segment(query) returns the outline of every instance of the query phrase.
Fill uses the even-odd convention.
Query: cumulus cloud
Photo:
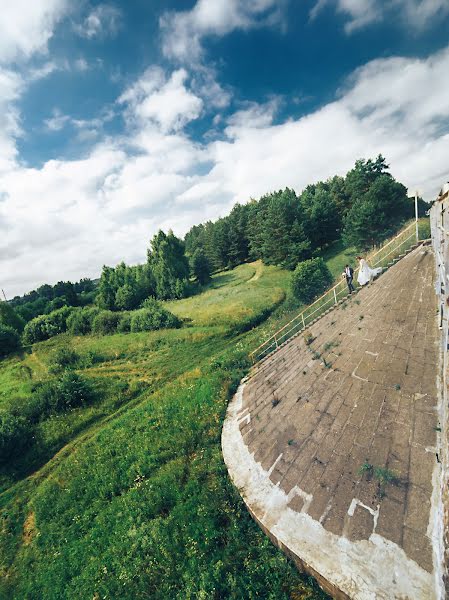
[[[128,105],[126,114],[128,119],[132,124],[136,123],[140,126],[147,123],[154,123],[164,132],[182,129],[188,122],[197,118],[201,113],[203,106],[203,101],[186,87],[186,81],[188,77],[187,71],[180,69],[174,72],[167,81],[162,69],[157,67],[148,68],[140,79],[121,95],[119,103]]]
[[[390,18],[416,30],[424,29],[435,19],[443,17],[449,13],[449,3],[445,0],[392,0],[388,2],[381,0],[318,0],[310,12],[311,19],[315,19],[326,6],[335,6],[337,11],[346,16],[348,20],[345,25],[345,32],[351,33],[373,23]]]
[[[199,143],[189,138],[183,128],[185,124],[202,115],[202,99],[192,92],[189,75],[184,68],[169,74],[160,69],[149,69],[119,97],[115,108],[124,106],[128,126],[125,134],[109,139],[105,137],[81,160],[51,160],[39,168],[26,168],[14,160],[14,152],[0,171],[0,232],[8,251],[0,256],[4,287],[9,295],[27,290],[45,281],[98,275],[103,263],[114,264],[123,259],[131,263],[144,260],[149,238],[160,228],[173,228],[176,234],[183,235],[191,225],[225,214],[236,201],[244,202],[270,191],[288,186],[300,191],[306,184],[349,170],[357,158],[384,154],[391,165],[392,173],[413,192],[417,187],[427,200],[433,198],[448,175],[449,137],[449,82],[445,75],[449,70],[449,48],[422,60],[398,57],[373,61],[359,69],[347,80],[334,101],[309,115],[281,123],[274,122],[278,103],[249,104],[229,117],[221,139]],[[20,81],[6,73],[3,85],[11,104],[20,91]],[[12,137],[19,124],[14,119],[10,124]],[[64,117],[60,112],[52,118]]]
[[[51,38],[55,24],[59,21],[68,9],[67,0],[21,0],[14,0],[14,2],[3,2],[1,7],[0,30],[0,63],[4,64],[10,61],[27,59],[36,52],[45,52],[47,48],[47,42]]]
[[[121,13],[116,7],[105,4],[100,4],[94,8],[84,20],[82,23],[74,24],[74,31],[82,37],[90,39],[98,37],[105,37],[115,35],[119,29]]]
[[[260,26],[271,26],[282,21],[284,0],[198,0],[190,11],[164,13],[160,20],[163,38],[163,52],[168,58],[191,62],[199,61],[203,51],[201,43],[204,36],[222,36],[236,29],[246,30]]]

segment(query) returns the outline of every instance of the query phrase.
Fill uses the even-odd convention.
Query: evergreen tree
[[[410,202],[407,197],[407,190],[403,185],[397,182],[389,175],[383,174],[376,179],[365,194],[355,201],[345,218],[343,237],[346,244],[366,248],[379,242],[391,235],[394,231],[408,216],[410,209]]]
[[[200,284],[202,285],[208,282],[211,278],[211,266],[209,261],[204,251],[199,247],[190,258],[190,265],[191,273]]]

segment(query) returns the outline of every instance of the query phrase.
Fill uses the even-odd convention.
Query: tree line
[[[125,316],[118,322],[111,312],[130,311],[144,307],[147,328],[160,321],[161,308],[156,305],[144,306],[148,299],[163,300],[185,298],[208,281],[212,272],[233,268],[247,261],[261,259],[266,265],[277,265],[292,271],[300,263],[318,256],[325,247],[339,239],[346,245],[364,249],[382,241],[393,233],[402,222],[413,216],[413,204],[407,196],[407,189],[394,179],[383,155],[373,159],[359,159],[345,177],[337,176],[309,185],[299,195],[289,188],[264,195],[258,200],[251,199],[247,204],[236,204],[226,217],[193,226],[182,241],[171,230],[167,233],[160,231],[151,239],[145,264],[129,266],[122,262],[115,267],[104,266],[98,285],[86,277],[77,283],[59,282],[55,286],[45,285],[21,297],[16,297],[0,313],[0,346],[15,347],[26,322],[33,320],[25,332],[30,340],[45,339],[68,328],[66,307],[87,307],[95,304],[98,309],[109,312],[101,317],[88,308],[76,311],[74,330],[101,331],[130,330],[131,317]],[[134,328],[142,327],[136,316]],[[421,211],[426,204],[420,201]]]
[[[413,204],[407,196],[407,189],[394,179],[383,156],[379,155],[376,159],[359,159],[345,177],[337,176],[307,186],[299,196],[293,190],[288,188],[262,196],[259,200],[252,200],[244,205],[236,204],[229,215],[215,221],[193,226],[185,236],[186,251],[189,255],[203,256],[213,270],[232,268],[245,261],[261,259],[264,263],[278,265],[292,271],[299,262],[310,258],[340,237],[346,245],[365,249],[387,238],[406,219],[413,215]]]

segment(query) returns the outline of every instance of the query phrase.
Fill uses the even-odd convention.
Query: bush
[[[298,264],[292,275],[291,283],[292,291],[295,297],[305,303],[309,303],[316,297],[325,291],[329,287],[332,282],[332,276],[327,266],[322,258],[315,258],[304,261]]]
[[[9,326],[0,323],[0,357],[5,356],[13,352],[18,350],[20,347],[20,339],[19,335],[16,330]]]
[[[19,454],[31,441],[32,433],[31,428],[25,416],[17,415],[10,411],[2,410],[0,412],[0,463],[10,458],[11,456]]]
[[[96,334],[104,335],[108,335],[116,333],[118,324],[122,315],[107,310],[103,310],[98,313],[93,320],[92,325],[92,332]]]
[[[24,319],[18,314],[15,311],[7,302],[0,301],[0,325],[4,325],[12,328],[19,333],[23,331],[25,324]]]
[[[120,319],[117,326],[117,332],[122,333],[129,333],[131,330],[131,319],[132,317],[130,313],[123,313],[120,315]]]
[[[63,333],[67,330],[67,322],[74,309],[66,306],[65,307],[55,310],[47,315],[41,315],[33,319],[25,325],[23,338],[25,343],[31,344],[48,339],[58,334]]]
[[[73,335],[85,335],[91,333],[93,321],[100,311],[97,307],[86,307],[74,310],[67,320],[67,330]]]
[[[132,315],[131,322],[131,331],[135,332],[157,330],[163,328],[176,328],[181,326],[181,320],[173,314],[162,307],[160,303],[153,299],[147,299],[145,302],[145,307],[137,311]]]
[[[79,354],[75,351],[70,348],[63,347],[56,350],[50,355],[49,364],[49,371],[53,373],[57,373],[66,369],[70,368],[74,368],[78,365],[80,358]]]
[[[95,399],[95,393],[90,383],[80,375],[77,374],[72,371],[65,371],[59,379],[39,383],[35,388],[28,404],[25,409],[28,417],[30,421],[35,423],[40,421],[52,413],[57,413],[88,404]]]

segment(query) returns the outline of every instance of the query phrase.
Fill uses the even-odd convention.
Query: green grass
[[[62,335],[34,346],[32,353],[0,362],[1,407],[26,404],[33,384],[49,377],[48,368],[56,349],[70,346],[81,356],[79,372],[94,384],[98,398],[90,405],[41,421],[33,447],[2,470],[0,502],[2,529],[0,544],[0,598],[84,599],[89,598],[138,599],[257,598],[326,597],[311,580],[300,575],[284,555],[267,538],[250,517],[238,493],[230,483],[221,453],[220,436],[227,403],[249,366],[248,353],[257,338],[260,327],[237,336],[233,333],[242,323],[248,326],[275,311],[270,321],[277,322],[284,308],[276,308],[288,291],[289,272],[255,263],[214,277],[211,284],[201,295],[169,304],[171,310],[186,320],[186,326],[179,330],[97,337]]]

